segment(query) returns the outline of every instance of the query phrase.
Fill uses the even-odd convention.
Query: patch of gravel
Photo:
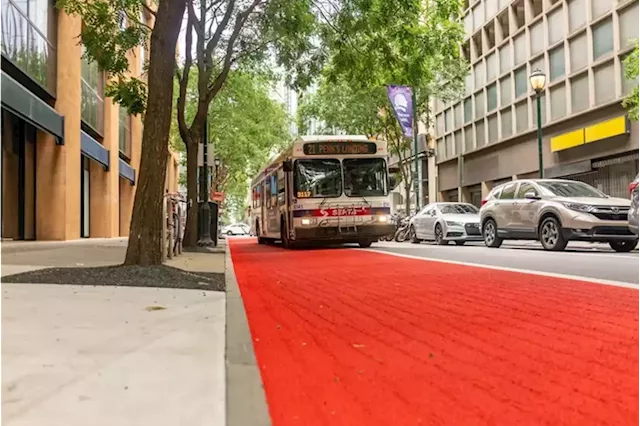
[[[2,283],[66,284],[71,285],[149,287],[205,290],[216,291],[225,291],[225,284],[224,273],[208,273],[200,272],[194,273],[163,265],[141,267],[135,266],[115,265],[117,266],[93,267],[49,268],[26,272],[2,277]]]

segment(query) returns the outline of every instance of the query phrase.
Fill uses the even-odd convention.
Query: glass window
[[[561,46],[549,52],[550,77],[550,81],[554,81],[564,76],[565,74],[565,57],[564,46]]]
[[[517,183],[518,182],[513,182],[515,183],[510,183],[504,186],[502,190],[499,198],[502,199],[513,199],[515,194]]]
[[[570,0],[568,3],[569,29],[570,33],[582,27],[586,24],[586,0]]]
[[[494,114],[487,119],[488,137],[488,143],[490,144],[498,142],[499,138],[498,133],[498,121],[497,114]]]
[[[463,139],[462,131],[458,131],[454,133],[455,148],[455,152],[459,154],[462,153]]]
[[[494,83],[487,87],[487,111],[492,111],[496,109],[497,107],[497,85]]]
[[[340,161],[331,159],[318,159],[308,160],[296,160],[294,174],[294,187],[297,198],[314,198],[337,197],[342,194],[342,177]]]
[[[444,114],[438,114],[436,118],[436,131],[438,135],[444,134],[445,132],[444,118]]]
[[[538,194],[536,188],[531,184],[527,182],[521,182],[519,187],[518,190],[516,198],[519,199],[525,199],[525,194],[528,192],[532,192],[536,197]]]
[[[358,196],[382,196],[387,195],[387,188],[386,184],[387,180],[386,167],[385,159],[375,158],[361,158],[359,159],[343,159],[343,165],[344,175],[345,195],[349,197]]]
[[[529,128],[528,113],[528,104],[526,100],[516,105],[515,109],[516,117],[516,132],[521,133]]]
[[[464,122],[466,123],[471,121],[473,117],[472,110],[472,101],[470,96],[469,98],[465,99],[464,102]]]
[[[592,0],[591,3],[592,14],[591,15],[591,19],[594,20],[602,16],[611,10],[613,5],[612,6],[613,0]]]
[[[96,62],[90,62],[83,56],[81,63],[81,114],[82,120],[100,134],[103,132],[104,116],[104,85],[103,74],[98,68]]]
[[[481,91],[476,93],[475,98],[475,118],[479,118],[485,115],[485,100],[484,93]]]
[[[501,47],[499,51],[500,63],[500,74],[504,73],[508,71],[512,68],[511,53],[511,47],[510,43],[507,43]]]
[[[592,30],[593,38],[593,53],[594,61],[613,51],[613,35],[612,20],[609,18],[594,26]]]
[[[473,87],[474,89],[473,83],[474,77],[472,73],[468,73],[465,77],[465,94],[471,94],[473,91]]]
[[[501,129],[502,133],[501,137],[504,138],[510,137],[512,134],[512,112],[510,107],[501,111]]]
[[[530,68],[531,72],[532,72],[537,69],[541,70],[544,73],[546,73],[545,60],[545,59],[544,55],[541,55],[530,63]],[[528,81],[528,76],[527,79]]]
[[[558,9],[548,16],[547,24],[548,28],[549,44],[552,45],[557,42],[563,39],[565,35],[565,29],[563,15],[563,11],[562,7],[558,8]]]
[[[484,63],[480,62],[474,67],[475,87],[478,88],[483,87],[483,86],[485,82]]]
[[[587,46],[587,38],[586,33],[582,33],[582,34],[570,40],[570,62],[571,73],[574,73],[586,67],[588,63]]]
[[[566,115],[566,97],[565,84],[561,83],[550,90],[551,112],[551,116],[552,120],[561,118]]]
[[[56,69],[55,10],[49,2],[44,0],[12,1],[2,0],[1,7],[2,54],[43,87],[53,94],[56,94]]]
[[[501,106],[509,105],[512,101],[512,96],[511,79],[509,75],[500,81],[500,90]]]
[[[602,104],[615,99],[615,90],[612,90],[613,82],[615,81],[614,66],[613,61],[612,61],[604,65],[594,69],[594,76],[595,98],[596,105]]]
[[[456,155],[454,147],[453,135],[448,135],[445,138],[446,159],[452,158]]]
[[[516,99],[527,93],[527,83],[528,85],[527,71],[526,67],[522,67],[514,72],[515,88],[515,97]]]
[[[472,35],[473,31],[473,16],[471,12],[469,12],[465,15],[464,20],[464,26],[465,32],[468,36]]]
[[[476,147],[479,148],[485,145],[486,144],[485,131],[484,121],[480,121],[476,122]]]
[[[436,161],[440,161],[444,159],[446,159],[446,155],[444,143],[444,138],[442,138],[437,141],[436,148]]]
[[[498,0],[485,0],[486,14],[487,19],[493,18],[496,14],[498,10]]]
[[[622,49],[633,45],[633,40],[639,37],[638,14],[639,13],[638,6],[638,2],[631,2],[633,3],[619,13],[620,33],[620,44]]]
[[[130,150],[131,148],[131,117],[128,113],[127,109],[121,106],[119,108],[119,151],[126,156],[130,158],[131,154]]]
[[[438,206],[441,213],[444,214],[478,214],[479,210],[475,206],[468,204],[464,204],[441,204]]]
[[[469,152],[473,150],[474,148],[474,139],[473,128],[472,126],[468,126],[464,129],[465,147],[465,152]]]
[[[530,28],[530,37],[531,55],[534,55],[544,50],[545,46],[545,39],[543,29],[543,22],[544,21],[540,20]]]
[[[486,69],[487,81],[491,81],[495,79],[497,76],[497,68],[496,59],[497,57],[495,51],[488,56],[487,55],[486,62]]]
[[[542,181],[538,183],[543,190],[554,196],[569,197],[605,198],[606,197],[603,193],[588,185],[582,182],[576,181]]]
[[[445,119],[445,132],[448,132],[452,130],[452,113],[450,108],[446,110],[444,114]]]
[[[519,65],[527,59],[526,42],[525,33],[523,32],[517,36],[514,40],[514,55],[515,65]]]
[[[481,27],[484,23],[484,11],[482,6],[484,6],[481,4],[479,5],[473,9],[473,16],[474,30],[475,30]]]
[[[571,90],[572,112],[573,113],[579,112],[589,108],[589,94],[588,75],[589,74],[585,73],[571,80]]]
[[[463,104],[459,103],[454,107],[454,128],[458,128],[462,126],[463,124],[463,116],[462,105]]]

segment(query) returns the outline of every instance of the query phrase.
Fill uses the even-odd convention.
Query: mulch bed
[[[49,268],[1,277],[3,283],[63,284],[72,285],[113,286],[144,287],[190,289],[217,291],[225,291],[225,281],[223,273],[186,272],[180,269],[163,265],[142,267],[138,266],[133,266],[115,265],[117,266],[95,267]]]

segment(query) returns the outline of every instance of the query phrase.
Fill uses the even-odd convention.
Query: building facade
[[[620,102],[638,82],[625,81],[623,61],[633,48],[633,39],[638,38],[638,0],[465,0],[464,24],[466,36],[462,49],[471,64],[463,99],[446,104],[435,102],[435,126],[438,200],[465,201],[478,205],[494,185],[517,178],[539,176],[538,155],[536,97],[530,86],[529,77],[536,68],[546,73],[546,86],[541,95],[541,118],[543,129],[543,157],[545,177],[560,177],[584,181],[612,196],[628,197],[628,185],[638,173],[638,123],[629,121]]]
[[[130,116],[104,95],[105,77],[95,66],[82,58],[82,47],[78,40],[82,25],[81,18],[56,10],[54,0],[1,0],[2,32],[2,119],[2,239],[68,240],[86,237],[107,237],[128,236],[141,152],[142,122],[139,116]],[[170,192],[177,191],[178,161],[176,154],[170,153],[166,185]],[[147,48],[140,48],[130,53],[130,73],[141,76]],[[153,17],[142,15],[151,26]]]

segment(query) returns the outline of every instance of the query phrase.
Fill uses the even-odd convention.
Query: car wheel
[[[372,241],[368,240],[363,240],[358,242],[360,248],[368,248],[372,245]]]
[[[227,231],[227,233],[225,233],[229,236],[232,236],[233,234],[233,232],[231,231]]]
[[[455,244],[459,246],[463,246],[465,243],[465,241],[455,241]]]
[[[552,251],[561,251],[565,249],[568,242],[562,234],[561,226],[555,217],[546,217],[540,226],[539,236],[539,240],[545,250]]]
[[[610,241],[609,244],[611,248],[617,252],[630,252],[636,248],[638,244],[638,239],[632,241],[626,240],[628,241]]]
[[[411,225],[410,230],[410,237],[411,243],[415,244],[419,244],[421,241],[421,240],[417,238],[417,233],[416,235],[415,229],[413,225]]]
[[[498,236],[496,222],[492,219],[488,219],[483,226],[483,235],[484,241],[486,246],[492,248],[499,248],[504,240]]]
[[[435,243],[438,245],[447,245],[449,241],[444,240],[444,236],[442,228],[440,224],[437,224],[434,231],[435,239]]]

